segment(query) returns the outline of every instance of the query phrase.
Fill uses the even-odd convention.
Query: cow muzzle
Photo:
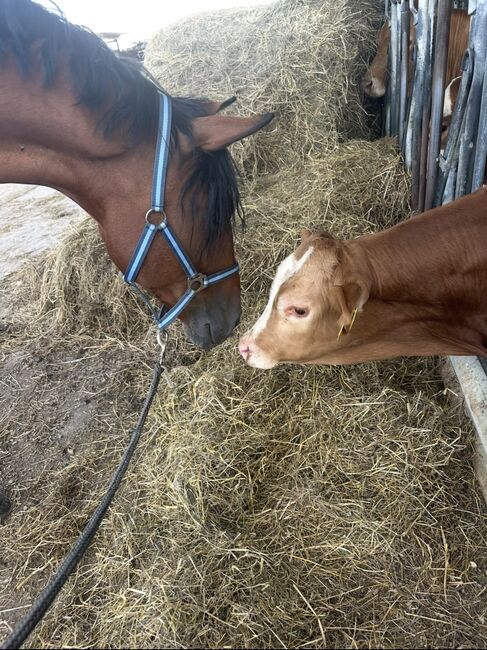
[[[240,340],[238,348],[241,355],[244,360],[249,366],[260,369],[267,370],[272,368],[277,365],[278,361],[274,359],[261,348],[256,342],[251,333],[246,333]]]
[[[361,79],[361,86],[364,93],[368,96],[372,98],[379,98],[384,96],[386,92],[385,79],[369,70],[368,69]]]

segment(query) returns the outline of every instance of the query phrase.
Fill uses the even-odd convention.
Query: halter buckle
[[[151,225],[154,226],[159,226],[167,221],[167,217],[165,211],[163,210],[157,211],[152,208],[147,211],[145,215],[145,219],[146,223]],[[153,223],[150,218],[151,214],[157,214],[162,215],[162,219],[163,220],[158,223]]]
[[[187,282],[188,286],[188,289],[192,290],[194,293],[198,293],[206,288],[206,284],[207,276],[202,273],[196,273],[196,274],[188,278]]]

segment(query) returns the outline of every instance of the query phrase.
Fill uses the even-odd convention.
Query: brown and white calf
[[[264,311],[251,330],[239,342],[240,354],[251,367],[269,369],[281,362],[313,364],[349,364],[403,356],[450,355],[487,355],[487,186],[481,190],[445,206],[431,210],[383,231],[343,242],[324,232],[317,233],[303,232],[302,241],[297,250],[280,264],[271,289],[269,301]]]

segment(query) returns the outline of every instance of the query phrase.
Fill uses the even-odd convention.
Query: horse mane
[[[32,70],[32,45],[39,43],[44,88],[50,88],[55,82],[62,58],[67,64],[72,88],[79,104],[84,105],[98,114],[97,127],[108,140],[120,136],[131,146],[154,137],[158,122],[159,101],[158,92],[165,92],[138,61],[117,55],[106,43],[87,28],[69,23],[62,12],[54,13],[31,0],[0,0],[0,66],[5,62],[7,55],[13,56],[21,73],[28,78]],[[203,187],[207,190],[208,196],[205,224],[206,236],[205,247],[211,246],[230,226],[236,213],[243,218],[234,163],[228,151],[206,152],[195,148],[195,167],[181,193],[181,201],[196,194],[193,190]],[[191,119],[207,115],[204,99],[171,97],[173,107],[172,146],[176,146],[179,132],[192,139]],[[201,216],[194,200],[191,207],[194,221]]]

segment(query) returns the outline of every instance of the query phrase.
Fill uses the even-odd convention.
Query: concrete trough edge
[[[473,356],[462,357],[458,356],[450,356],[449,360],[460,385],[465,403],[466,409],[473,422],[476,432],[474,466],[484,497],[487,503],[487,376],[477,357]]]

